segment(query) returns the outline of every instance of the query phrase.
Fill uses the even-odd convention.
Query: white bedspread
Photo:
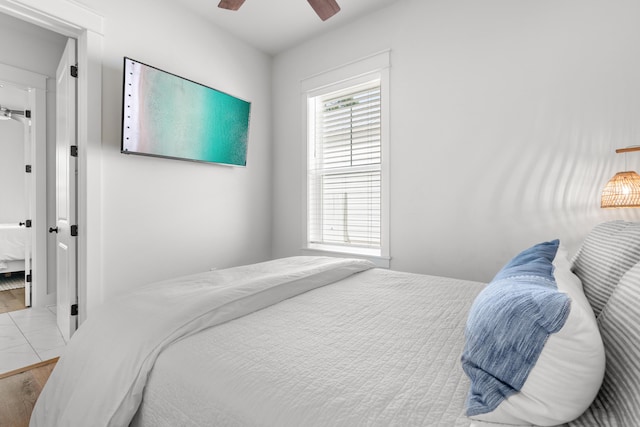
[[[464,343],[463,332],[469,306],[485,284],[447,278],[412,274],[379,269],[371,269],[181,340],[165,350],[158,358],[145,389],[142,405],[131,426],[138,427],[211,426],[345,427],[360,426],[435,427],[470,426],[470,420],[464,416],[464,404],[470,385],[461,368],[460,357]]]
[[[110,301],[90,316],[74,335],[45,386],[35,406],[30,423],[32,427],[58,426],[73,427],[127,426],[137,411],[148,375],[161,351],[180,339],[215,325],[234,319],[318,287],[331,283],[372,267],[371,262],[360,260],[313,257],[295,257],[241,267],[205,273],[158,283],[142,287],[122,298]]]
[[[17,224],[0,224],[0,271],[4,268],[6,268],[6,263],[3,261],[8,261],[23,260],[25,257],[25,245],[27,233],[25,228],[20,226]]]

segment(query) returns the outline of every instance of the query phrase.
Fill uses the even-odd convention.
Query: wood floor
[[[19,310],[27,308],[24,304],[25,300],[25,288],[18,288],[20,289],[15,289],[3,291],[0,291],[0,313],[4,313]],[[0,426],[4,426],[1,423]]]
[[[47,361],[0,376],[0,426],[15,427],[28,427],[31,414],[36,401],[57,361],[57,358]]]

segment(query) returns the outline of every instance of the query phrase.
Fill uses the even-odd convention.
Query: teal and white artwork
[[[249,130],[250,103],[214,89],[177,76],[125,57],[124,74],[122,152],[189,160],[246,166],[248,134]]]

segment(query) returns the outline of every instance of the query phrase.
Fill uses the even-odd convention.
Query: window
[[[386,190],[388,183],[385,160],[386,144],[386,109],[383,100],[386,81],[384,73],[377,71],[306,92],[307,110],[307,249],[360,255],[388,260]]]

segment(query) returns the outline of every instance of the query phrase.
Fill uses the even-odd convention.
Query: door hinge
[[[72,145],[71,147],[70,145],[70,155],[73,157],[78,157],[78,147],[76,145]]]
[[[32,281],[32,275],[30,272],[26,277],[26,279],[25,279],[27,283],[31,283]]]
[[[72,65],[70,68],[70,75],[75,78],[79,77],[78,76],[78,66],[76,65]]]
[[[78,315],[78,304],[73,304],[72,306],[71,304],[71,309],[70,314],[73,316]]]
[[[25,172],[27,173],[31,173],[32,171],[32,166],[30,165],[25,165]]]
[[[78,226],[76,225],[71,225],[70,232],[71,236],[77,237],[78,235]]]

